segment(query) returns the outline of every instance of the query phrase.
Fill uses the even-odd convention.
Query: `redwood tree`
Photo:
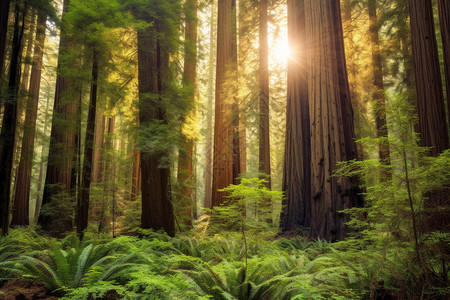
[[[176,14],[170,1],[155,1],[149,3],[152,7],[138,6],[139,12],[135,12],[141,20],[145,21],[152,26],[138,30],[138,70],[139,92],[139,111],[141,152],[142,204],[141,224],[142,228],[162,229],[172,236],[175,231],[173,210],[169,193],[169,187],[170,169],[163,159],[166,154],[153,146],[155,144],[147,141],[154,139],[153,135],[164,134],[164,129],[167,124],[165,107],[163,101],[169,79],[169,54],[171,50],[171,27],[175,22]]]
[[[215,45],[214,41],[215,33],[215,8],[216,6],[214,0],[211,3],[210,30],[209,52],[208,65],[208,80],[207,93],[208,97],[207,104],[207,126],[205,140],[205,190],[204,207],[208,208],[212,208],[212,176],[211,172],[212,150],[212,127],[214,87],[213,85],[214,83],[214,57]]]
[[[10,64],[9,78],[4,105],[4,109],[0,137],[0,174],[2,174],[0,181],[0,221],[3,235],[8,234],[9,220],[9,210],[12,166],[13,158],[13,149],[16,126],[17,108],[17,101],[20,83],[20,75],[23,33],[26,12],[28,8],[27,5],[21,8],[21,3],[16,2],[15,6],[14,21],[14,26],[11,55]]]
[[[339,182],[332,176],[338,162],[354,159],[357,157],[353,124],[353,112],[351,106],[344,51],[343,38],[340,9],[340,2],[336,0],[305,0],[306,32],[308,50],[307,55],[308,77],[308,93],[310,113],[311,137],[311,213],[310,236],[314,238],[324,238],[330,241],[342,240],[347,230],[345,223],[348,219],[338,211],[358,205],[358,199],[357,194],[358,184],[355,179],[349,178]]]
[[[389,164],[389,144],[387,140],[388,133],[386,123],[386,115],[384,91],[383,76],[382,58],[379,43],[379,31],[376,0],[369,0],[368,3],[369,25],[369,32],[372,54],[373,82],[373,86],[374,90],[372,96],[372,100],[375,113],[375,117],[377,133],[377,137],[381,139],[379,143],[379,159],[384,164]],[[388,171],[386,175],[390,174]]]
[[[440,28],[442,43],[444,66],[447,99],[448,111],[449,117],[450,115],[450,55],[450,1],[446,0],[438,0],[439,19],[440,23]]]
[[[311,219],[311,168],[310,123],[309,113],[306,52],[305,12],[304,1],[288,0],[288,36],[290,51],[287,74],[286,140],[285,141],[285,156],[282,188],[285,193],[285,197],[281,216],[281,228],[283,231],[294,230],[302,226],[309,227]]]
[[[89,103],[88,116],[84,149],[84,157],[82,169],[82,175],[80,189],[78,194],[76,216],[76,221],[77,233],[81,238],[83,235],[83,231],[87,228],[88,222],[89,203],[90,189],[92,178],[93,155],[94,141],[95,118],[96,114],[98,84],[99,60],[97,50],[93,49],[92,66],[92,78]]]
[[[212,206],[217,206],[225,201],[224,194],[218,190],[236,182],[236,179],[240,173],[239,131],[238,133],[239,122],[236,85],[237,67],[236,22],[236,4],[235,0],[224,0],[218,2],[217,48],[216,75],[215,106],[214,147],[213,170],[212,199]]]
[[[73,97],[73,80],[69,78],[65,68],[64,57],[72,46],[70,38],[66,33],[65,22],[65,14],[68,10],[69,0],[64,0],[63,7],[63,18],[60,36],[58,63],[58,73],[56,81],[56,85],[50,142],[46,177],[42,202],[42,208],[39,216],[38,223],[44,230],[56,234],[64,232],[72,229],[72,219],[71,212],[52,209],[56,206],[50,202],[58,197],[60,201],[67,202],[67,197],[70,193],[73,181],[72,176],[73,176],[72,169],[74,158],[76,134],[76,118],[73,117],[77,112],[77,101]]]
[[[422,146],[429,147],[431,156],[437,156],[449,147],[448,129],[446,121],[445,107],[440,70],[433,16],[432,5],[431,0],[409,0],[410,20],[412,45],[416,84],[417,100],[416,99],[419,120],[418,129]],[[434,191],[427,194],[429,199],[425,204],[428,208],[434,210],[449,204],[449,199],[447,191]],[[426,221],[429,230],[440,229],[449,225],[449,214],[448,209],[444,212],[433,212]]]
[[[31,178],[32,166],[34,149],[35,135],[40,86],[45,34],[45,28],[46,16],[43,12],[39,12],[38,16],[33,58],[33,62],[30,79],[29,94],[26,104],[23,140],[22,143],[20,159],[15,186],[13,215],[12,216],[11,225],[29,225],[29,202]]]
[[[270,131],[269,120],[269,75],[268,62],[269,58],[268,39],[268,15],[267,17],[268,4],[268,0],[260,0],[259,9],[259,74],[260,104],[259,139],[259,170],[269,176],[266,185],[269,189],[271,187],[270,174],[271,174],[270,157],[270,142],[269,135]]]
[[[193,161],[194,145],[194,141],[184,134],[183,141],[183,146],[180,150],[179,155],[177,180],[180,186],[179,194],[182,201],[182,205],[186,208],[186,225],[191,226],[193,213],[195,214],[195,196],[193,186],[195,184],[194,177]],[[197,54],[197,0],[187,0],[185,4],[187,15],[185,31],[185,50],[184,71],[183,78],[184,84],[188,87],[190,100],[194,103],[195,99],[196,74]],[[194,113],[192,109],[191,113]]]

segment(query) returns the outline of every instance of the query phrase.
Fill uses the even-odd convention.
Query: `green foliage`
[[[427,231],[427,216],[431,212],[445,212],[449,207],[440,207],[430,208],[427,204],[429,192],[443,190],[450,185],[450,151],[446,150],[437,157],[427,157],[428,149],[420,146],[417,136],[412,129],[416,120],[414,109],[403,96],[395,96],[387,105],[390,153],[390,165],[375,158],[362,161],[343,162],[337,176],[358,176],[364,185],[366,203],[364,207],[345,210],[352,217],[348,225],[355,229],[352,238],[342,243],[351,254],[362,250],[373,253],[365,262],[367,272],[365,285],[373,292],[378,289],[395,291],[407,297],[423,293],[437,293],[433,289],[447,286],[447,272],[450,260],[446,253],[448,248],[448,233]],[[387,141],[379,139],[364,139],[363,142],[374,148],[381,142]],[[439,293],[446,292],[441,289]]]
[[[257,178],[241,178],[241,183],[237,185],[231,185],[219,191],[227,193],[227,201],[221,205],[212,209],[210,232],[235,231],[248,230],[262,232],[272,225],[272,211],[273,203],[277,203],[281,201],[282,193],[278,191],[271,191],[265,186],[266,180]]]

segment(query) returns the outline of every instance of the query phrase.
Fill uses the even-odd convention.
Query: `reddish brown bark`
[[[417,99],[416,99],[419,122],[417,129],[420,135],[421,145],[426,147],[430,147],[430,155],[437,156],[449,147],[448,128],[446,121],[445,108],[439,62],[433,17],[432,4],[430,0],[409,0],[410,20],[411,34],[416,85]],[[425,203],[426,208],[430,211],[424,222],[428,230],[437,230],[448,229],[450,217],[448,209],[449,201],[448,192],[436,190],[427,194],[428,199]],[[443,211],[439,211],[442,207],[447,207]]]
[[[340,10],[340,2],[336,0],[305,0],[306,32],[308,48],[315,51],[307,51],[308,79],[308,90],[311,132],[311,195],[312,199],[311,212],[310,237],[315,238],[322,238],[332,241],[344,239],[347,229],[345,223],[348,219],[338,211],[358,205],[359,201],[356,195],[358,184],[355,179],[350,178],[338,183],[336,178],[332,176],[338,162],[357,158],[356,147],[354,142],[353,115],[348,84],[344,50]]]
[[[185,224],[191,227],[192,223],[193,208],[195,207],[194,198],[195,186],[193,162],[194,141],[185,136],[183,143],[183,147],[179,153],[177,181],[180,187],[179,193],[181,200],[181,205],[186,208],[185,217],[186,215]],[[197,29],[198,25],[197,20],[197,0],[186,0],[187,14],[188,16],[186,21],[185,36],[185,55],[183,80],[185,85],[191,89],[190,100],[195,103],[196,79],[197,49]]]
[[[65,202],[70,194],[73,182],[72,177],[72,168],[74,159],[76,135],[76,127],[77,103],[76,99],[73,95],[73,82],[63,72],[63,68],[64,62],[63,57],[70,46],[70,38],[65,34],[64,19],[64,12],[67,11],[69,0],[64,0],[63,8],[63,25],[61,29],[61,35],[59,48],[60,52],[58,62],[58,73],[56,84],[52,125],[46,177],[42,202],[42,208],[49,204],[54,197],[65,195]],[[58,234],[72,229],[72,219],[68,212],[61,212],[57,215],[44,214],[41,208],[41,211],[38,222],[42,229],[51,233]]]
[[[159,20],[148,20],[155,24],[153,28],[138,32],[138,69],[140,114],[140,126],[144,128],[156,120],[166,122],[164,110],[161,104],[161,96],[164,92],[165,85],[168,74],[169,56],[168,49],[162,46],[157,36],[159,32]],[[154,149],[141,148],[142,203],[141,224],[142,228],[151,228],[155,230],[164,229],[170,236],[175,234],[173,210],[169,195],[169,181],[170,175],[168,166],[160,166],[162,154]]]
[[[35,136],[37,114],[39,98],[39,93],[41,78],[41,73],[45,35],[45,28],[46,16],[40,13],[37,21],[36,40],[34,48],[33,65],[30,78],[29,94],[27,102],[22,145],[20,159],[15,186],[14,201],[14,207],[12,216],[11,225],[29,225],[29,202],[31,178]]]
[[[218,3],[217,49],[216,74],[215,107],[214,146],[213,171],[212,198],[212,206],[217,206],[221,204],[225,201],[224,193],[218,190],[237,182],[236,179],[240,173],[239,133],[238,131],[239,125],[236,85],[237,52],[236,39],[236,4],[234,0],[225,0]]]
[[[310,127],[306,56],[307,47],[306,42],[304,0],[298,1],[288,0],[288,35],[290,51],[287,74],[286,140],[285,141],[285,157],[283,173],[283,181],[282,188],[285,193],[285,197],[281,216],[281,229],[284,231],[295,230],[301,226],[309,227],[311,219],[311,164]]]
[[[13,152],[14,139],[16,127],[17,107],[17,103],[20,81],[20,73],[22,46],[23,31],[27,6],[22,12],[19,2],[15,4],[15,17],[13,37],[10,64],[9,80],[4,105],[4,113],[0,136],[0,174],[3,174],[0,178],[0,223],[3,235],[7,235],[9,226],[9,213],[10,195]]]
[[[416,84],[418,116],[419,116],[419,131],[422,146],[431,147],[431,155],[436,156],[449,146],[448,132],[446,122],[445,109],[442,85],[433,17],[431,0],[409,0],[410,21]]]
[[[442,42],[443,55],[444,63],[444,70],[446,86],[446,91],[448,110],[449,118],[450,116],[450,1],[446,0],[438,0],[438,6],[440,26],[440,30]]]

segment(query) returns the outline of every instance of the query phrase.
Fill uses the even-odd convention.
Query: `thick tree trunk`
[[[430,147],[430,155],[437,156],[449,147],[448,128],[446,121],[445,108],[436,39],[435,32],[431,0],[409,0],[411,34],[416,85],[417,98],[416,100],[418,111],[419,123],[417,128],[420,136],[422,146]],[[449,214],[448,209],[440,212],[435,211],[430,213],[424,222],[428,230],[437,230],[447,228],[449,223]],[[435,191],[428,193],[428,199],[424,205],[431,210],[439,210],[439,208],[448,206],[449,202],[448,192],[444,191]]]
[[[212,163],[212,130],[213,108],[214,86],[213,87],[214,73],[214,57],[215,45],[214,41],[215,33],[215,17],[214,19],[216,5],[214,1],[211,4],[210,31],[210,42],[209,57],[208,61],[209,69],[208,84],[207,93],[208,97],[207,106],[207,125],[205,141],[205,190],[204,207],[208,208],[212,208],[212,175],[211,171]]]
[[[438,0],[439,19],[440,23],[440,29],[442,42],[444,65],[445,78],[446,86],[446,91],[449,119],[450,117],[450,1],[446,0]]]
[[[419,130],[422,146],[431,147],[431,155],[436,156],[444,150],[448,148],[449,144],[448,134],[446,122],[444,101],[442,85],[434,26],[431,0],[409,0],[410,18],[416,85],[418,114],[419,116]]]
[[[15,137],[13,160],[13,169],[15,169],[15,178],[17,178],[17,161],[20,161],[21,149],[22,141],[24,133],[24,120],[27,103],[28,96],[26,95],[29,91],[30,72],[32,57],[31,59],[33,48],[34,42],[34,38],[36,23],[36,14],[34,10],[25,17],[25,26],[24,35],[23,39],[27,46],[26,48],[23,67],[21,83],[21,90],[19,93],[17,108],[17,121]]]
[[[369,33],[372,52],[373,83],[374,89],[372,96],[373,107],[374,109],[377,133],[377,137],[381,139],[379,143],[379,156],[380,162],[386,165],[390,164],[390,158],[389,144],[387,140],[388,134],[386,123],[386,115],[384,91],[382,62],[382,58],[379,46],[379,38],[378,34],[379,30],[376,8],[376,0],[368,0],[369,28]],[[385,175],[389,178],[389,171]]]
[[[77,118],[73,118],[77,113],[77,102],[71,94],[73,93],[73,83],[62,71],[64,63],[64,56],[70,46],[70,38],[65,34],[64,25],[64,13],[67,11],[69,0],[64,0],[63,9],[63,27],[61,28],[60,51],[58,61],[58,68],[59,72],[57,76],[54,104],[52,125],[47,168],[42,205],[42,209],[51,203],[52,198],[59,197],[59,201],[69,201],[67,198],[70,194],[73,182],[72,177],[72,169],[76,143],[76,124]],[[45,213],[41,210],[38,222],[42,229],[51,233],[57,234],[72,230],[72,217],[66,211],[56,215]]]
[[[259,137],[259,170],[269,176],[266,185],[269,189],[271,186],[271,181],[270,176],[271,172],[270,157],[270,142],[269,135],[270,131],[269,118],[269,78],[268,61],[269,57],[268,40],[268,19],[267,15],[268,5],[267,0],[260,0],[259,9],[259,73],[260,104]]]
[[[85,143],[84,146],[84,157],[82,171],[81,186],[78,195],[76,218],[77,233],[81,239],[83,236],[83,231],[87,228],[88,222],[89,201],[91,180],[92,178],[92,174],[94,139],[95,121],[97,101],[98,61],[98,55],[95,49],[93,53],[92,78],[87,123]]]
[[[225,201],[225,194],[219,190],[233,183],[237,183],[236,179],[240,173],[239,133],[238,131],[239,123],[236,85],[237,52],[236,41],[236,5],[235,0],[225,0],[218,3],[217,49],[216,74],[215,107],[214,148],[213,171],[212,198],[212,206],[217,206],[221,204]]]
[[[308,95],[308,85],[306,53],[308,48],[306,43],[305,20],[305,12],[304,1],[288,0],[288,35],[290,51],[287,74],[286,140],[285,141],[285,156],[282,188],[285,193],[281,217],[281,229],[284,231],[295,230],[301,226],[308,227],[311,221],[311,156],[310,125]]]
[[[160,42],[157,37],[158,29],[159,25],[157,20],[151,20],[155,23],[156,32],[152,31],[152,28],[138,32],[138,68],[140,115],[140,126],[144,128],[156,120],[165,121],[164,112],[161,102],[161,95],[163,91],[168,70],[169,55],[167,49],[161,46]],[[142,207],[141,224],[142,228],[151,228],[155,230],[163,229],[170,235],[174,235],[175,231],[174,224],[174,216],[169,194],[169,177],[170,179],[169,167],[159,165],[162,154],[155,153],[155,149],[149,149],[141,148],[141,155],[142,197]]]
[[[5,1],[1,1],[0,6],[0,83],[1,81],[3,76],[4,68],[6,45],[7,29],[9,12],[10,4],[10,0],[3,0]],[[0,101],[0,107],[3,102],[4,101]]]
[[[193,209],[195,206],[194,202],[195,182],[193,164],[194,141],[188,137],[184,136],[184,141],[183,143],[184,149],[180,149],[178,164],[178,175],[177,179],[180,186],[179,194],[181,198],[182,206],[186,208],[186,216],[185,225],[192,226],[192,219]],[[186,4],[188,19],[187,17],[185,32],[185,55],[183,80],[185,85],[191,89],[190,97],[192,102],[195,103],[196,79],[197,49],[197,29],[198,25],[197,20],[197,0],[187,0],[185,6]],[[193,110],[189,113],[193,114],[195,110],[195,105],[194,103]]]
[[[39,98],[39,93],[41,78],[41,73],[45,35],[45,28],[46,16],[40,12],[37,22],[36,39],[34,50],[33,63],[30,79],[29,94],[27,103],[22,146],[19,164],[15,186],[13,215],[12,216],[11,225],[29,225],[29,204],[31,177],[35,137],[37,114]]]
[[[353,115],[350,99],[345,60],[340,12],[340,4],[338,0],[305,0],[306,32],[308,48],[315,50],[307,52],[308,80],[308,92],[310,113],[311,135],[311,195],[312,199],[311,212],[310,237],[315,238],[322,238],[332,241],[344,239],[347,229],[345,225],[347,218],[339,211],[359,204],[356,194],[358,186],[357,181],[351,178],[338,183],[336,178],[332,176],[338,162],[357,158],[354,140]]]
[[[20,83],[20,74],[23,32],[25,19],[26,6],[21,12],[20,3],[16,3],[15,8],[15,17],[12,48],[10,63],[10,70],[9,81],[4,104],[4,113],[0,136],[0,174],[2,174],[0,181],[0,221],[3,235],[7,235],[9,226],[9,214],[10,194],[12,167],[14,138],[16,129],[17,107],[17,101]]]

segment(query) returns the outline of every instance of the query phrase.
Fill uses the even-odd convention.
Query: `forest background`
[[[191,297],[238,298],[376,298],[383,297],[405,298],[444,297],[448,296],[449,244],[449,166],[450,4],[448,0],[347,0],[339,1],[227,0],[211,1],[67,0],[63,1],[29,0],[2,1],[0,13],[1,137],[0,219],[2,227],[2,278],[7,294],[18,278],[44,283],[46,293],[80,299],[93,296],[172,298],[187,292]],[[120,267],[129,273],[112,274]]]

